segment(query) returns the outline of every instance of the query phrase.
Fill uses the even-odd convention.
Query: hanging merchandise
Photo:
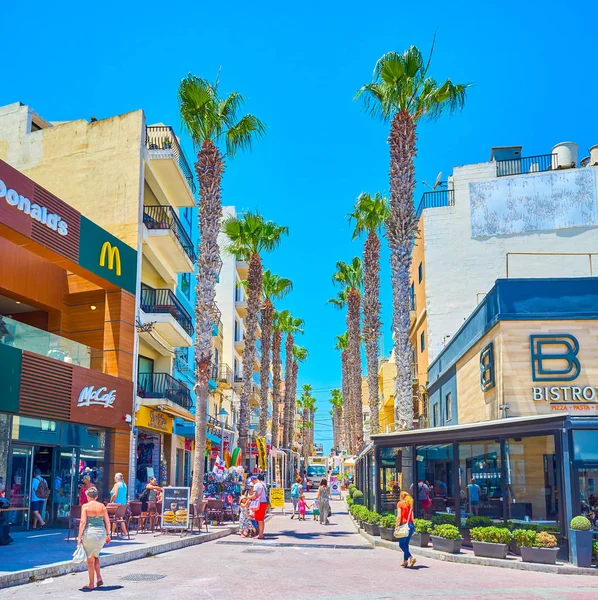
[[[241,449],[237,447],[233,451],[231,459],[231,465],[237,467],[241,465],[242,456],[241,455]]]

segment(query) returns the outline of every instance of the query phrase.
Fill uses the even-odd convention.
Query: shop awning
[[[185,409],[172,406],[172,405],[161,404],[158,407],[159,410],[165,413],[182,419],[186,421],[194,423],[195,421],[195,415],[194,415]]]
[[[209,432],[207,432],[206,436],[207,440],[209,440],[214,443],[219,444],[221,443],[221,438]]]
[[[347,458],[343,463],[344,466],[355,466],[356,462],[354,458]]]
[[[195,423],[187,421],[185,422],[175,422],[174,431],[175,434],[186,438],[187,439],[195,439]],[[221,442],[220,437],[215,435],[208,431],[206,433],[206,439],[211,442],[215,444],[220,445]]]

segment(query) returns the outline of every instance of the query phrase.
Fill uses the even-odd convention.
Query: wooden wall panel
[[[30,312],[24,313],[19,313],[11,316],[12,319],[21,323],[23,323],[42,330],[47,331],[48,329],[48,313],[44,311],[34,311]]]
[[[104,351],[104,369],[105,373],[115,376],[127,379],[132,380],[134,360],[133,354],[122,351]]]

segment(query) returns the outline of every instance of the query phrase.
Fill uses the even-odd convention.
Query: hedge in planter
[[[494,525],[494,524],[491,518],[483,516],[477,516],[473,515],[466,518],[465,527],[470,529],[475,528],[479,528],[490,527]]]
[[[455,525],[456,521],[456,516],[453,514],[446,514],[437,514],[432,517],[431,521],[434,526],[445,525],[443,524]]]
[[[389,514],[381,517],[379,524],[381,538],[388,541],[398,541],[394,536],[394,531],[396,523],[396,516],[392,514]]]
[[[358,505],[362,505],[363,503],[363,492],[357,489],[356,488],[353,492],[352,497],[354,504]]]
[[[581,516],[577,516],[572,519],[570,523],[570,548],[571,560],[574,565],[578,567],[592,567],[592,553],[593,535],[591,522],[585,517]]]
[[[432,533],[432,522],[424,519],[414,519],[414,533],[411,539],[411,544],[420,547],[427,547],[429,544],[431,531]]]
[[[434,549],[455,554],[460,552],[462,541],[463,541],[460,532],[456,526],[448,524],[442,524],[434,527],[431,536]]]
[[[532,530],[518,529],[513,532],[513,537],[520,548],[523,562],[532,562],[544,564],[556,564],[558,550],[556,537],[550,533],[544,532],[536,532]]]
[[[368,534],[374,536],[380,536],[379,524],[381,516],[374,511],[367,511],[364,518],[365,524],[365,529]]]
[[[477,556],[493,558],[506,558],[508,550],[508,546],[512,538],[511,532],[507,528],[491,527],[479,527],[470,529],[470,534],[475,555]]]

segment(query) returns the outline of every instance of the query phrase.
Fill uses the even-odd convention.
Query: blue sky
[[[325,303],[335,293],[330,279],[337,260],[347,260],[361,252],[361,242],[351,242],[351,231],[345,217],[359,191],[388,191],[387,126],[369,118],[352,99],[360,85],[369,81],[375,60],[388,50],[402,51],[413,43],[427,52],[436,27],[438,31],[432,76],[474,83],[462,114],[419,127],[416,201],[423,191],[421,180],[433,181],[439,171],[450,174],[454,165],[486,161],[493,145],[522,144],[526,155],[548,153],[557,141],[579,142],[581,158],[598,139],[592,105],[598,91],[593,51],[598,10],[591,1],[571,8],[562,2],[522,3],[483,4],[478,1],[411,3],[306,2],[290,4],[275,2],[146,2],[132,6],[110,0],[89,8],[74,2],[49,3],[33,0],[22,6],[10,2],[1,13],[5,40],[0,67],[0,105],[18,101],[29,104],[50,121],[95,117],[100,119],[143,107],[149,123],[164,122],[180,130],[176,97],[178,82],[187,72],[213,79],[220,68],[222,92],[239,91],[247,97],[247,109],[268,123],[268,136],[226,166],[222,201],[242,209],[259,209],[265,216],[290,227],[291,233],[274,255],[264,257],[266,266],[294,281],[294,292],[282,305],[306,320],[305,335],[298,341],[310,350],[310,359],[300,371],[299,383],[312,383],[319,402],[315,440],[330,446],[328,390],[340,385],[340,360],[333,348],[336,335],[344,331],[344,316]],[[385,253],[383,258],[384,352],[390,352],[389,272]]]

